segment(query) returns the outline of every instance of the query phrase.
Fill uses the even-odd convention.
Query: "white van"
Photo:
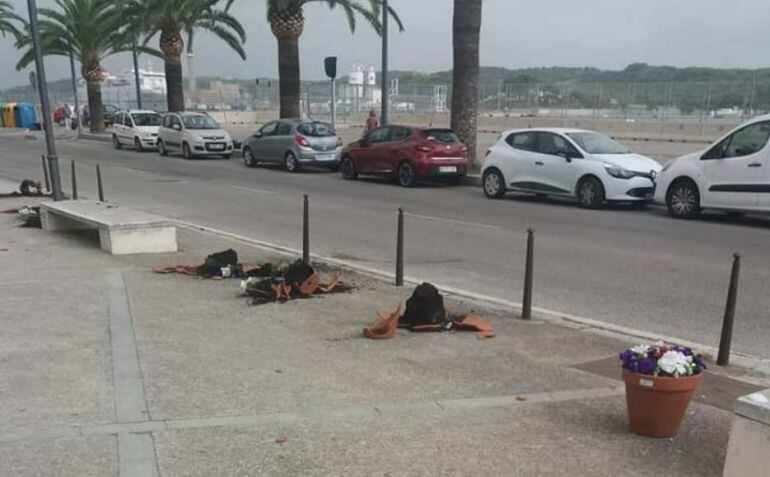
[[[161,118],[160,114],[154,111],[144,110],[128,110],[124,111],[119,111],[115,114],[112,129],[112,140],[116,149],[121,149],[123,145],[132,145],[138,151],[143,151],[147,149],[156,149],[157,143],[158,129],[160,125]]]
[[[770,137],[770,114],[746,122],[719,139],[705,150],[679,157],[666,165],[658,176],[655,202],[666,205],[670,215],[676,218],[689,219],[698,217],[702,209],[715,209],[733,212],[770,212],[770,149],[767,142]]]

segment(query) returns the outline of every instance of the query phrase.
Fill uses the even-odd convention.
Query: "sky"
[[[655,65],[757,68],[770,66],[770,8],[765,0],[484,0],[481,43],[481,65],[514,68],[545,66],[588,66],[606,69],[621,69],[630,63],[643,62]],[[452,68],[452,0],[389,0],[404,20],[406,32],[392,34],[390,64],[392,69],[432,72]],[[302,79],[323,79],[323,57],[338,55],[343,75],[355,63],[379,65],[381,47],[377,35],[362,20],[354,34],[350,32],[343,12],[316,3],[306,7],[306,27],[300,42]],[[245,62],[215,37],[203,33],[196,38],[196,67],[198,75],[215,75],[248,78],[277,76],[277,45],[266,21],[266,0],[235,0],[233,12],[247,30],[246,50],[248,57]],[[10,39],[0,37],[0,57],[7,66],[0,68],[0,88],[26,84],[30,68],[18,73],[13,66],[20,55]],[[49,80],[67,77],[70,67],[65,59],[47,58],[46,65]],[[130,55],[121,54],[105,59],[103,66],[113,73],[132,67]],[[20,14],[27,18],[26,0],[9,0]],[[161,60],[151,59],[154,69],[162,70]],[[37,0],[42,7],[50,5],[52,0]],[[143,68],[149,56],[140,60]]]

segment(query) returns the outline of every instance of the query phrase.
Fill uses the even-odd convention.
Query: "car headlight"
[[[194,142],[197,144],[202,144],[204,142],[202,137],[199,136],[195,136],[194,138]]]
[[[635,172],[613,165],[605,164],[605,169],[609,175],[616,178],[629,179],[635,176]]]

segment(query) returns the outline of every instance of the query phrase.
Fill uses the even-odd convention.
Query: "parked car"
[[[140,151],[147,149],[155,149],[161,117],[159,113],[153,111],[143,110],[129,110],[116,112],[112,129],[112,140],[116,149],[121,149],[124,144],[132,144],[135,150]]]
[[[655,198],[656,202],[666,205],[670,215],[675,218],[690,219],[698,217],[703,209],[715,209],[733,212],[770,212],[770,150],[767,145],[770,134],[770,115],[765,115],[744,123],[721,138],[705,150],[682,156],[665,165],[658,179],[658,188]]]
[[[498,142],[488,150],[482,171],[482,183],[485,194],[490,198],[499,198],[509,191],[528,192],[540,195],[576,198],[582,207],[599,208],[606,202],[631,202],[644,205],[654,197],[655,179],[662,166],[652,159],[631,152],[625,147],[604,134],[587,130],[556,128],[538,128],[504,132]]]
[[[413,187],[423,179],[445,180],[459,184],[467,173],[468,163],[467,148],[452,130],[448,129],[390,125],[373,130],[360,140],[348,145],[341,153],[341,169],[343,178],[351,180],[362,174],[394,177],[402,187]]]
[[[249,167],[255,167],[260,163],[278,164],[282,165],[290,172],[297,172],[300,168],[308,166],[316,166],[325,167],[335,171],[339,169],[339,153],[341,149],[342,143],[333,126],[327,123],[315,121],[306,121],[298,119],[284,119],[268,123],[244,141],[242,148],[244,163]]]
[[[220,156],[226,159],[230,158],[233,152],[233,142],[228,132],[223,129],[216,121],[207,114],[194,112],[180,112],[178,113],[168,113],[162,116],[161,124],[159,128],[157,145],[159,153],[164,156],[175,151],[180,151],[184,157],[188,159],[199,156]]]
[[[104,104],[102,108],[103,112],[103,118],[105,127],[110,127],[114,122],[114,116],[120,110],[117,106],[110,104]],[[88,105],[84,105],[82,108],[83,125],[90,125],[90,119],[91,117]]]

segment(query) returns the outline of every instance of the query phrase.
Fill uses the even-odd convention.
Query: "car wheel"
[[[244,164],[248,167],[256,167],[257,163],[250,148],[246,147],[245,149],[244,147],[242,154],[244,162]]]
[[[192,154],[188,144],[185,141],[182,146],[183,157],[186,159],[192,159]]]
[[[122,145],[116,134],[113,134],[112,137],[113,144],[116,150],[117,149],[121,149],[122,147]]]
[[[287,171],[293,173],[298,172],[299,168],[299,164],[295,155],[291,151],[285,155],[285,167]]]
[[[504,179],[500,171],[496,169],[492,169],[485,171],[482,181],[483,188],[485,195],[489,198],[500,198],[504,195],[506,191]]]
[[[167,156],[168,154],[167,148],[166,150],[163,140],[158,140],[158,151],[161,156]]]
[[[356,169],[355,164],[351,158],[347,157],[343,161],[341,167],[341,173],[343,178],[347,180],[354,180],[358,178],[358,173]]]
[[[138,137],[134,139],[134,147],[136,151],[143,152],[144,149],[141,142],[139,138]]]
[[[691,180],[679,180],[672,184],[669,188],[666,195],[666,204],[669,214],[673,217],[679,219],[693,219],[698,217],[701,213],[699,192],[697,187]]]
[[[600,208],[603,204],[605,200],[605,190],[600,180],[594,177],[586,177],[579,182],[577,193],[577,197],[579,202],[582,207],[592,209]]]
[[[410,162],[403,162],[399,167],[397,173],[397,177],[399,184],[403,187],[415,187],[418,183],[418,177],[416,172],[414,168]]]

